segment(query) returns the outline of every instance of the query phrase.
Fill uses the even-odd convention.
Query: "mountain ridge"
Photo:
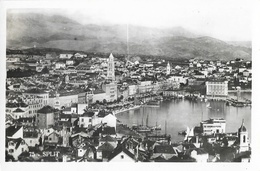
[[[124,54],[127,54],[127,45],[128,43],[129,55],[143,55],[166,56],[172,58],[197,58],[195,57],[214,59],[228,59],[243,58],[247,60],[251,60],[251,48],[245,47],[227,42],[207,36],[197,35],[180,27],[163,29],[155,28],[151,28],[140,26],[128,25],[128,36],[126,25],[104,25],[104,26],[92,24],[84,25],[66,17],[58,15],[49,16],[42,14],[27,13],[19,14],[12,13],[7,15],[7,48],[22,48],[39,47],[65,49],[71,49],[83,51],[100,52],[105,53],[112,52]]]

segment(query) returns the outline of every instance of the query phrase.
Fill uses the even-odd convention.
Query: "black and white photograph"
[[[187,3],[164,1],[102,1],[85,1],[82,5],[71,6],[72,1],[66,6],[57,0],[54,6],[36,5],[36,7],[11,5],[5,8],[5,41],[2,73],[5,84],[2,97],[4,122],[2,139],[5,144],[4,153],[4,162],[35,162],[116,162],[139,163],[143,162],[178,163],[212,163],[251,162],[251,153],[255,150],[252,146],[252,78],[256,72],[252,73],[252,46],[253,14],[252,5],[243,1],[237,4],[213,1],[201,3],[191,2]]]

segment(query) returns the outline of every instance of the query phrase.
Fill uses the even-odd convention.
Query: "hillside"
[[[110,52],[125,54],[127,53],[127,27],[124,25],[106,25],[102,26],[98,25],[83,25],[68,18],[56,15],[50,16],[32,13],[16,14],[11,14],[9,13],[7,17],[7,48],[16,49],[30,48],[34,46],[48,48],[55,48],[69,50],[75,50],[91,52],[111,53]],[[215,59],[228,59],[243,58],[247,60],[251,60],[251,48],[245,47],[238,45],[224,42],[213,38],[196,35],[188,31],[181,27],[177,27],[169,29],[150,28],[138,26],[129,25],[128,30],[128,38],[129,54],[164,56],[174,58],[192,58]]]

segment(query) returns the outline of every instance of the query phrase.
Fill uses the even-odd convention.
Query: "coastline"
[[[114,115],[118,115],[117,114],[131,110],[137,109],[141,107],[141,105],[138,105],[130,108],[117,111],[113,112]]]
[[[252,90],[250,89],[246,90],[239,90],[239,92],[250,92],[251,94]],[[228,93],[236,93],[238,91],[236,90],[228,90]]]

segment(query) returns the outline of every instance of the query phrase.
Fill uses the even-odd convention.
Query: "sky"
[[[193,1],[187,0],[183,1],[163,0],[152,0],[148,1],[142,0],[125,0],[121,1],[117,0],[89,0],[83,3],[69,3],[67,7],[65,2],[57,6],[53,4],[47,8],[37,8],[37,12],[49,14],[60,14],[75,20],[83,24],[129,24],[144,26],[149,27],[161,28],[182,27],[196,34],[209,36],[226,41],[251,41],[251,29],[252,25],[251,20],[251,5],[245,1],[222,0],[218,1],[211,1],[201,0]],[[33,11],[25,8],[23,11],[28,12]]]

